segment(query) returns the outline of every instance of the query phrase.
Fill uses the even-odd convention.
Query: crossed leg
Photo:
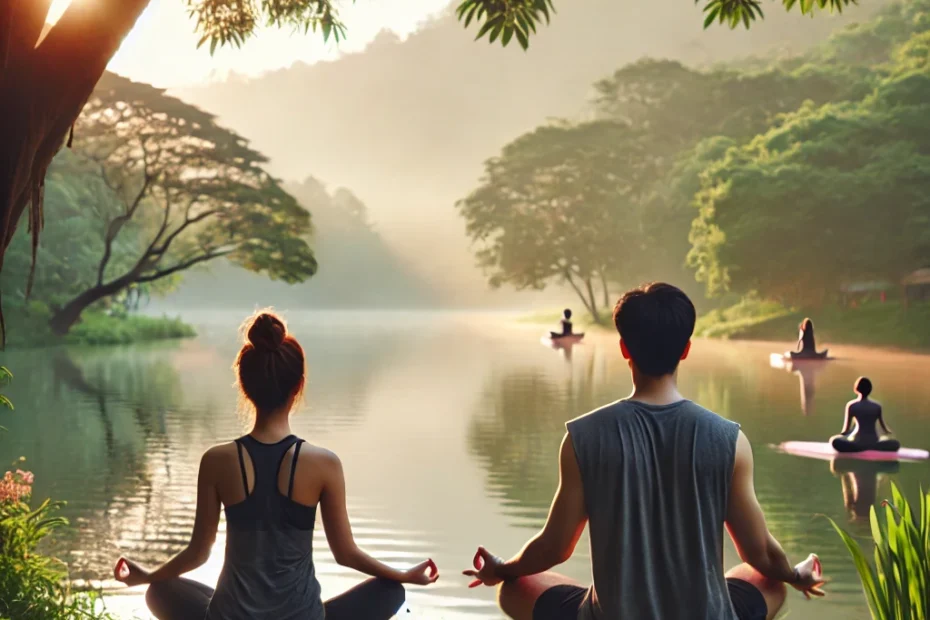
[[[501,584],[498,589],[498,602],[501,609],[507,616],[515,620],[560,620],[564,618],[573,620],[577,618],[579,607],[584,597],[585,588],[574,580],[553,572],[545,572]],[[558,600],[544,601],[546,608],[537,610],[534,617],[534,610],[541,596],[549,590],[558,586],[565,586],[566,595]]]
[[[765,577],[749,565],[744,563],[729,570],[725,575],[727,579],[739,580],[753,586],[764,598],[767,609],[765,620],[773,620],[785,602],[787,593],[785,583],[771,580]],[[735,593],[733,585],[730,585],[731,599]],[[738,602],[734,599],[734,604],[738,612],[740,611]],[[752,620],[756,620],[753,616]],[[762,620],[761,616],[758,620]]]
[[[567,577],[552,572],[548,572],[500,584],[498,591],[498,603],[504,613],[514,620],[551,620],[574,619],[587,591],[581,584]],[[784,604],[787,594],[785,584],[767,579],[747,564],[740,564],[726,573],[726,578],[742,581],[756,589],[763,596],[767,610],[764,620],[773,620]],[[550,600],[544,599],[544,605],[536,610],[537,603],[545,592],[557,587],[565,590],[564,595]],[[731,594],[735,595],[735,587],[731,585]],[[758,620],[748,616],[745,620]]]

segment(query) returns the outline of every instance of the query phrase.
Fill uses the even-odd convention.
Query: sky
[[[188,17],[187,0],[153,0],[109,66],[110,70],[135,80],[166,88],[181,87],[224,78],[231,72],[253,76],[266,71],[287,67],[300,60],[308,64],[336,58],[342,53],[360,51],[382,30],[391,30],[403,39],[416,30],[419,24],[447,8],[453,0],[355,0],[342,0],[340,15],[348,30],[347,39],[337,45],[332,41],[324,43],[321,35],[296,33],[291,30],[263,29],[241,49],[232,48],[220,49],[211,58],[208,43],[197,50],[198,35],[194,31],[194,21]],[[48,21],[56,21],[72,1],[68,0],[54,0]],[[73,0],[79,3],[93,0]]]

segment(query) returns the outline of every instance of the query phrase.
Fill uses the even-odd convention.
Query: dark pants
[[[404,587],[398,582],[380,579],[370,579],[339,595],[324,603],[327,620],[388,620],[396,614],[405,601]],[[146,594],[146,602],[152,614],[160,620],[203,620],[214,592],[213,588],[185,578],[178,578],[151,584]]]
[[[580,609],[591,589],[572,585],[559,585],[546,590],[536,601],[533,611],[533,620],[576,620]],[[738,620],[765,620],[769,611],[764,595],[752,584],[740,579],[728,578],[727,583],[730,597]]]
[[[871,443],[851,441],[843,435],[833,437],[831,443],[833,447],[837,452],[846,453],[852,453],[870,450],[889,452],[897,452],[900,448],[900,442],[894,439],[884,439]]]

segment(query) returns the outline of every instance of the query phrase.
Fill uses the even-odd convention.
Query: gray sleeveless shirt
[[[736,620],[724,576],[723,559],[724,526],[739,426],[687,400],[661,407],[624,399],[569,422],[567,426],[581,471],[588,520],[594,583],[582,607],[578,620]]]
[[[323,620],[325,616],[319,583],[316,579],[312,553],[316,506],[304,506],[291,499],[295,468],[302,441],[293,435],[273,444],[262,443],[247,435],[235,441],[239,452],[240,470],[247,496],[244,501],[225,507],[227,522],[227,535],[224,565],[206,615],[206,620]],[[288,491],[286,496],[278,490],[278,474],[284,457],[296,443]],[[254,468],[254,488],[249,493],[242,450],[248,452]]]

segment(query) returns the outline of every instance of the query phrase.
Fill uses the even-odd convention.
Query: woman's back
[[[879,435],[877,431],[877,427],[882,410],[880,404],[874,401],[867,399],[857,399],[850,401],[847,405],[849,416],[856,421],[856,442],[870,443],[878,441]]]
[[[312,557],[313,533],[321,482],[298,467],[301,451],[305,443],[292,434],[274,443],[264,443],[247,434],[235,442],[214,448],[214,466],[223,471],[217,491],[224,506],[227,520],[226,556],[218,584],[207,613],[207,619],[235,620],[251,618],[323,620],[324,612]]]

